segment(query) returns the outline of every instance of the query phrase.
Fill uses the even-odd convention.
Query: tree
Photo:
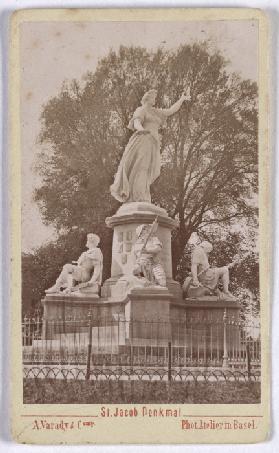
[[[70,230],[74,226],[85,231],[96,230],[108,246],[111,241],[111,232],[105,226],[105,217],[114,213],[118,205],[108,192],[125,145],[131,133],[127,128],[128,121],[145,91],[152,87],[158,90],[158,106],[167,106],[176,100],[186,88],[190,87],[191,101],[169,120],[162,134],[162,166],[161,175],[153,186],[153,201],[166,208],[170,216],[179,220],[179,227],[173,235],[173,261],[174,277],[182,279],[180,271],[185,259],[185,248],[191,235],[195,230],[201,236],[216,225],[228,228],[237,219],[255,226],[257,210],[253,201],[257,190],[257,85],[249,80],[243,80],[236,74],[226,72],[227,62],[219,52],[211,52],[207,42],[181,46],[178,50],[166,52],[160,49],[154,52],[134,47],[121,47],[118,53],[111,51],[108,56],[100,61],[94,73],[88,73],[82,83],[75,81],[64,85],[60,93],[44,106],[41,117],[42,127],[39,142],[41,149],[38,158],[37,169],[41,177],[42,184],[35,192],[35,199],[39,206],[45,223],[52,223],[60,233]],[[111,247],[103,247],[105,258],[109,263]]]

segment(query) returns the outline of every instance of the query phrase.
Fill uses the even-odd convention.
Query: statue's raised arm
[[[170,116],[174,114],[179,111],[184,101],[190,101],[191,97],[190,96],[190,90],[188,89],[186,93],[182,93],[181,97],[179,98],[177,102],[174,103],[171,107],[164,109],[160,109],[166,116]]]

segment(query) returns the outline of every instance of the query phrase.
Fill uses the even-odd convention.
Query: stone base
[[[70,335],[77,332],[84,333],[88,332],[89,320],[89,311],[90,311],[93,326],[103,330],[107,325],[107,330],[120,328],[121,331],[125,329],[125,340],[128,345],[131,341],[145,345],[150,344],[150,339],[156,337],[158,341],[166,343],[170,337],[170,306],[175,297],[165,288],[150,287],[132,290],[125,298],[120,300],[88,297],[80,297],[59,295],[49,295],[43,299],[44,312],[43,323],[43,338],[48,339],[57,339],[62,332]]]
[[[227,321],[238,321],[241,307],[237,300],[221,300],[214,296],[208,296],[198,299],[186,299],[182,302],[178,301],[172,304],[171,311],[171,319],[192,320],[195,322],[204,320],[206,322],[223,322],[224,315],[226,310]]]
[[[184,347],[188,344],[193,344],[193,347],[205,351],[205,341],[212,347],[221,351],[224,340],[224,314],[227,323],[233,327],[235,322],[239,321],[240,306],[238,302],[226,301],[219,301],[213,298],[206,300],[189,299],[183,300],[175,298],[168,290],[148,287],[133,290],[122,300],[86,297],[73,297],[56,295],[48,296],[43,300],[44,308],[43,339],[59,340],[61,333],[74,336],[79,333],[88,339],[89,319],[88,315],[90,309],[93,329],[92,348],[98,351],[100,347],[110,350],[117,350],[121,338],[121,346],[150,347],[166,347],[170,340],[175,347]]]
[[[153,204],[154,203],[142,202],[129,202],[121,205],[117,212],[117,215],[122,215],[134,213],[148,214],[152,213],[159,216],[168,217],[165,209]]]
[[[110,278],[105,281],[104,284],[101,289],[101,297],[104,298],[111,298],[113,295],[113,289],[112,291],[113,286],[117,283],[119,279],[123,277],[123,275],[118,275],[120,276],[112,277]],[[178,300],[182,300],[182,290],[180,284],[176,281],[171,278],[167,278],[167,288],[170,293]]]
[[[109,324],[113,321],[123,320],[125,316],[125,303],[117,301],[109,301],[100,299],[98,295],[92,296],[79,296],[71,295],[71,296],[55,294],[46,296],[42,301],[44,309],[43,320],[43,339],[55,339],[59,333],[87,332],[89,323],[89,312],[91,315],[92,320],[95,325]]]
[[[128,296],[128,300],[125,306],[125,317],[128,321],[127,338],[132,341],[134,346],[149,346],[155,342],[156,342],[157,346],[166,346],[170,340],[171,336],[170,311],[170,307],[173,296],[168,290],[163,288],[159,289],[155,287],[153,288],[143,288],[139,290],[132,290]]]
[[[155,322],[169,322],[170,318],[170,306],[171,302],[174,298],[172,294],[167,289],[163,288],[150,287],[148,288],[142,288],[139,290],[135,289],[130,292],[125,308],[126,319],[138,321]]]

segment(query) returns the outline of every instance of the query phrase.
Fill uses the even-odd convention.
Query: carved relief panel
[[[133,232],[132,230],[128,230],[126,231],[122,231],[118,232],[118,253],[121,254],[121,261],[122,265],[126,265],[128,260],[128,256],[131,252],[133,243]]]

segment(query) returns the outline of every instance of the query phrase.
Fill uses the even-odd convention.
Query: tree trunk
[[[181,281],[184,280],[185,276],[182,270],[182,276],[181,274],[181,270],[179,267],[179,265],[183,256],[184,252],[184,250],[190,237],[192,233],[192,230],[188,229],[185,228],[185,224],[183,222],[183,226],[181,225],[180,224],[179,229],[175,237],[173,238],[172,243],[172,262],[173,274],[173,278]]]

